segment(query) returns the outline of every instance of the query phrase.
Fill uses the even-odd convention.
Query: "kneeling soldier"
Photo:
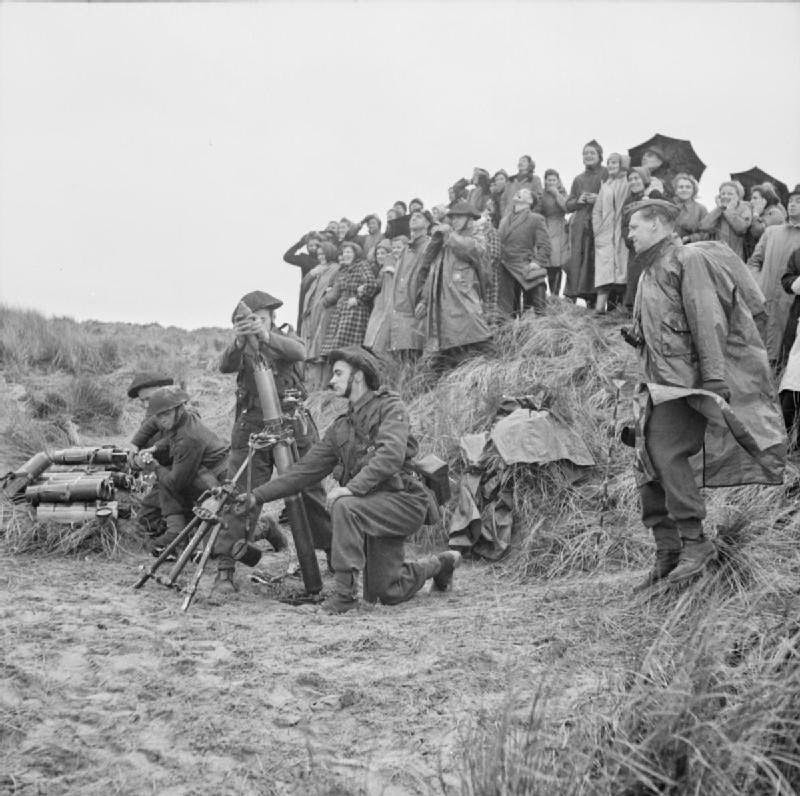
[[[188,394],[180,388],[166,387],[155,392],[150,398],[147,417],[154,417],[168,447],[170,466],[165,466],[146,456],[142,466],[155,472],[161,513],[166,525],[166,532],[158,539],[159,545],[164,546],[173,540],[187,524],[195,500],[206,490],[217,486],[226,479],[228,468],[228,448],[216,434],[201,423],[197,415],[187,410]],[[231,577],[226,573],[218,573],[218,580],[223,579],[233,586]]]
[[[447,590],[461,555],[451,550],[420,561],[404,561],[403,541],[422,527],[428,508],[428,493],[416,475],[411,463],[418,450],[417,442],[411,434],[408,413],[398,395],[380,387],[377,365],[364,349],[353,347],[330,353],[333,370],[330,386],[337,395],[348,399],[350,405],[347,413],[335,419],[322,440],[314,444],[305,457],[282,475],[255,489],[248,505],[244,496],[238,499],[240,509],[250,509],[255,505],[296,493],[332,473],[341,485],[329,491],[327,498],[332,518],[332,565],[335,572],[335,590],[324,606],[329,613],[343,613],[357,606],[357,576],[364,569],[364,598],[392,605],[408,600],[432,577],[437,590]]]

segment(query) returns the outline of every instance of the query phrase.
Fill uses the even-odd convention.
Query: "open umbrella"
[[[774,186],[779,197],[783,205],[786,206],[788,202],[789,190],[786,184],[773,177],[756,166],[747,171],[730,174],[731,179],[739,181],[742,184],[746,191],[747,198],[750,198],[750,192],[753,186],[762,184],[768,182]]]
[[[645,142],[633,147],[628,150],[632,166],[640,166],[644,152],[650,149],[660,150],[663,154],[671,173],[687,172],[699,180],[705,169],[705,165],[694,150],[690,141],[673,138],[660,134],[656,134]]]

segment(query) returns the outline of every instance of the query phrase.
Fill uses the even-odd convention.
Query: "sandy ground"
[[[246,569],[237,573],[243,591],[220,603],[206,597],[212,576],[205,576],[197,603],[184,615],[179,595],[151,581],[139,592],[132,588],[145,552],[110,562],[98,556],[2,558],[2,670],[0,678],[0,794],[260,794],[264,793],[389,794],[458,793],[466,738],[479,713],[509,709],[522,721],[541,683],[554,690],[547,716],[564,723],[599,695],[624,664],[624,653],[606,643],[607,630],[617,624],[633,574],[577,578],[538,585],[511,586],[496,568],[467,562],[458,570],[454,591],[443,594],[424,591],[404,606],[367,608],[341,617],[329,617],[316,606],[291,607],[274,599],[268,587],[249,582]],[[280,576],[291,563],[289,552],[263,558],[261,569]]]

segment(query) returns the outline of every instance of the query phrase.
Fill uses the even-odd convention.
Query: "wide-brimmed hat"
[[[167,375],[155,372],[144,371],[135,374],[127,392],[129,398],[134,399],[138,397],[140,390],[147,388],[168,386],[174,384],[174,379]]]
[[[448,207],[446,215],[451,216],[461,215],[468,216],[474,219],[480,218],[480,213],[469,203],[463,200],[459,200]]]
[[[343,361],[349,364],[352,368],[363,371],[366,386],[371,390],[376,390],[380,385],[379,367],[375,356],[363,346],[350,346],[331,351],[328,355],[328,361],[332,364],[338,361]]]
[[[623,213],[629,216],[640,210],[648,208],[656,208],[665,212],[671,220],[675,220],[680,212],[680,208],[671,202],[664,199],[649,197],[640,201],[632,203],[624,208]]]

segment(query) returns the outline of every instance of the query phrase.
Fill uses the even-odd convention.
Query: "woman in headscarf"
[[[547,267],[547,277],[550,293],[555,296],[559,296],[562,280],[562,269],[566,264],[569,258],[569,241],[565,219],[567,195],[559,174],[555,169],[547,169],[544,174],[544,192],[539,202],[538,211],[544,218],[551,245],[550,263]]]
[[[592,229],[592,210],[602,183],[608,176],[606,169],[602,165],[603,149],[595,139],[583,146],[582,154],[585,170],[574,179],[566,204],[567,212],[573,213],[569,225],[570,257],[566,269],[566,278],[565,296],[574,302],[578,297],[585,298],[588,307],[593,307],[596,299],[594,284],[594,237]]]
[[[743,201],[744,195],[744,187],[737,181],[725,181],[720,185],[719,192],[715,200],[716,207],[705,216],[700,223],[700,230],[710,234],[711,239],[726,243],[740,258],[744,259],[744,237],[750,226],[752,218],[752,211],[749,204]]]
[[[340,267],[337,257],[337,248],[332,243],[325,241],[319,244],[317,251],[318,263],[303,280],[305,290],[302,308],[302,338],[306,345],[306,374],[305,381],[309,391],[324,389],[329,379],[329,367],[321,353],[336,302],[335,283]]]
[[[695,200],[700,187],[696,179],[690,174],[683,172],[676,175],[672,182],[674,196],[672,201],[681,210],[675,222],[675,233],[683,243],[691,243],[708,239],[708,233],[701,231],[700,226],[708,211],[705,206]]]
[[[752,187],[750,203],[752,211],[752,221],[744,240],[745,260],[749,259],[754,250],[766,227],[785,223],[787,216],[786,210],[780,202],[780,198],[771,184],[766,183]]]
[[[371,311],[374,297],[378,290],[378,284],[371,266],[364,260],[361,248],[356,242],[344,241],[339,250],[340,271],[335,286],[336,305],[322,349],[322,354],[327,355],[332,351],[346,346],[362,344]]]
[[[596,312],[603,313],[607,312],[610,296],[614,306],[624,294],[626,288],[628,252],[622,232],[622,213],[628,190],[627,176],[630,165],[630,157],[617,153],[611,153],[607,160],[608,177],[601,185],[592,213],[592,224],[595,241],[595,288],[597,292]]]
[[[387,351],[390,347],[390,337],[393,307],[394,285],[396,269],[395,265],[404,251],[408,243],[408,238],[404,235],[400,235],[391,240],[385,239],[378,243],[375,250],[376,262],[378,266],[377,277],[379,291],[374,300],[372,311],[367,325],[363,344],[374,351]]]

